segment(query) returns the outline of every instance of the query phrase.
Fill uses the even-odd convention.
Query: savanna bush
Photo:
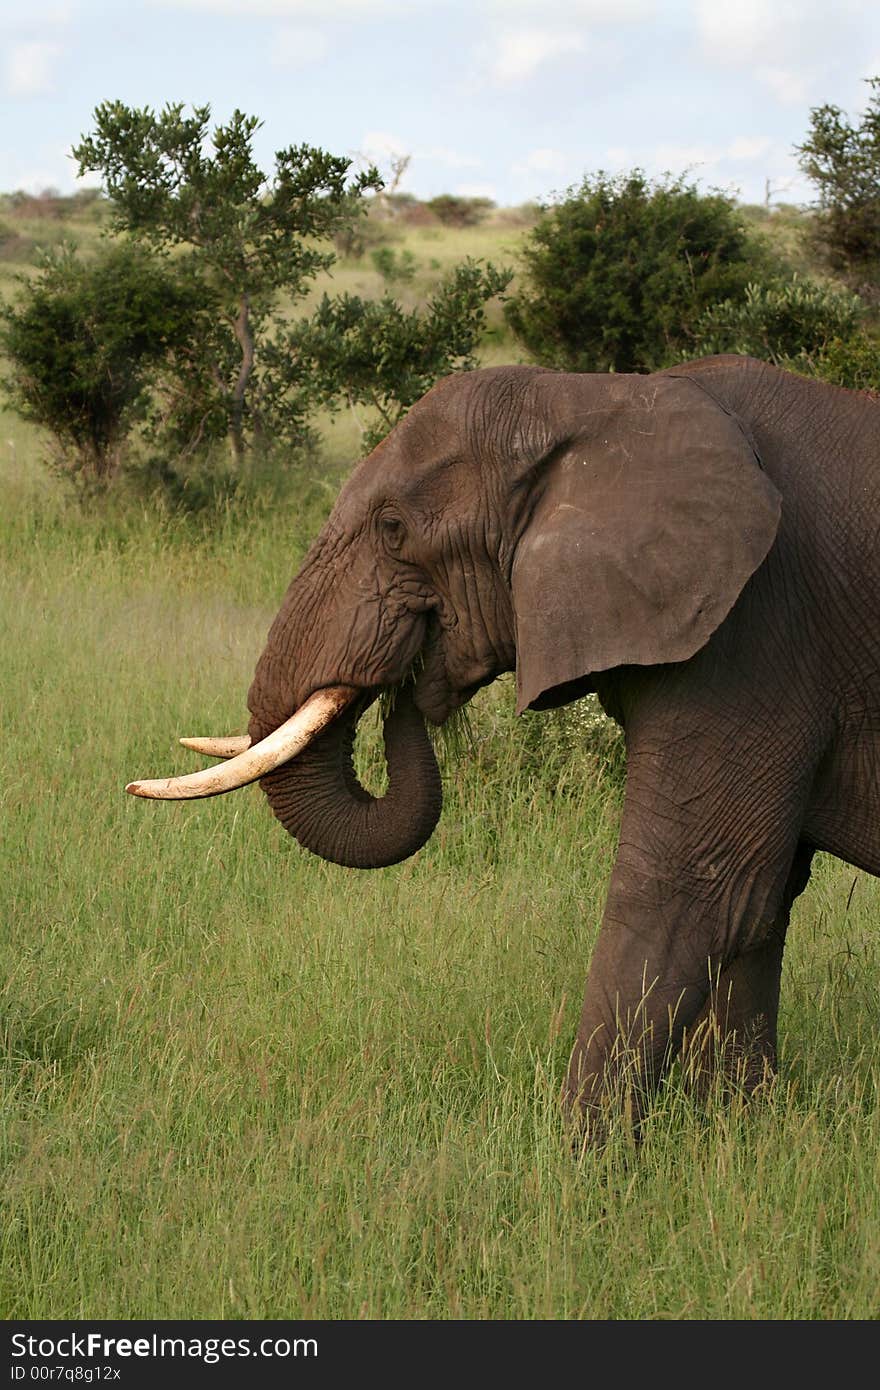
[[[491,199],[484,197],[469,197],[444,194],[428,200],[426,206],[435,217],[444,225],[459,228],[477,226],[496,205]]]
[[[414,278],[419,264],[411,251],[405,249],[399,253],[391,246],[384,246],[370,253],[373,267],[382,277],[386,283],[410,283]]]
[[[0,222],[0,261],[22,262],[29,259],[34,248],[34,243],[30,238],[23,236],[7,224]]]
[[[853,389],[880,389],[880,341],[867,325],[866,307],[860,298],[845,289],[795,277],[765,285],[749,285],[742,301],[724,301],[708,309],[697,326],[697,347],[701,353],[730,352],[748,354],[797,372]]]
[[[287,301],[303,298],[316,274],[332,265],[331,237],[361,215],[364,191],[382,186],[376,169],[350,174],[352,160],[303,144],[276,151],[271,173],[257,166],[252,145],[261,121],[236,109],[228,122],[210,128],[210,107],[168,103],[160,113],[110,100],[95,108],[95,129],[72,150],[81,174],[98,174],[113,206],[112,230],[165,253],[200,291],[200,333],[192,341],[193,350],[174,359],[161,411],[153,420],[152,434],[169,452],[185,456],[226,439],[237,468],[257,441],[270,434],[298,446],[307,434],[302,383],[267,367],[268,345],[284,316],[279,301],[283,290]]]
[[[82,261],[70,245],[44,256],[40,271],[31,281],[22,277],[18,302],[0,310],[0,347],[9,365],[2,385],[16,412],[48,429],[55,443],[55,463],[61,471],[86,483],[107,481],[117,469],[126,435],[146,410],[152,370],[168,355],[191,341],[198,304],[192,285],[170,273],[163,258],[123,241],[105,246],[92,260]]]
[[[746,354],[783,365],[800,356],[812,359],[823,353],[832,341],[848,339],[856,332],[865,313],[858,296],[846,290],[794,276],[787,280],[779,280],[764,284],[750,283],[741,298],[723,300],[707,308],[696,325],[696,348],[703,354],[729,352]]]
[[[764,243],[749,233],[732,199],[718,193],[704,195],[680,178],[650,182],[640,169],[617,177],[600,172],[543,209],[522,250],[520,288],[504,306],[509,325],[537,362],[563,370],[637,372],[660,369],[694,349],[697,325],[706,308],[718,300],[742,298],[750,281],[764,278],[774,260]]]
[[[880,339],[875,332],[860,331],[848,338],[835,338],[825,346],[819,358],[811,365],[813,374],[833,384],[853,389],[871,391],[880,394]]]

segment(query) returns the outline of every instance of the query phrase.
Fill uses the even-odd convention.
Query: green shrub
[[[375,269],[387,283],[408,283],[412,281],[418,268],[418,264],[412,252],[404,250],[399,254],[390,246],[384,246],[371,252],[371,260]]]
[[[864,327],[865,307],[859,297],[847,291],[796,277],[762,286],[750,285],[742,302],[724,301],[706,311],[698,326],[697,347],[701,353],[735,352],[750,355],[807,375],[853,389],[880,389],[880,341]]]
[[[807,364],[811,374],[833,384],[853,389],[871,391],[880,394],[880,340],[875,336],[861,330],[847,339],[835,338],[824,347],[821,354],[811,363]]]
[[[71,246],[45,256],[39,273],[31,282],[23,278],[18,305],[0,310],[0,348],[11,366],[2,384],[16,412],[50,430],[57,447],[57,462],[63,471],[87,481],[105,481],[115,472],[126,435],[146,409],[151,373],[165,356],[191,342],[199,311],[191,285],[170,273],[164,259],[123,242],[110,245],[91,261],[82,263]]]
[[[743,296],[747,283],[766,271],[771,258],[761,242],[750,238],[732,200],[720,194],[703,195],[680,179],[651,183],[639,169],[616,178],[600,172],[544,210],[527,239],[522,256],[523,287],[505,305],[505,315],[514,332],[538,363],[571,371],[650,371],[669,364],[694,348],[696,324],[708,305],[717,300]]]
[[[443,194],[427,201],[426,206],[440,222],[447,226],[462,228],[478,225],[495,206],[491,199],[483,197],[468,197]]]
[[[390,242],[399,239],[401,234],[394,218],[388,215],[384,200],[380,204],[376,198],[366,202],[359,215],[333,233],[332,241],[336,254],[339,258],[349,260],[361,260],[368,251],[386,246]]]
[[[748,285],[741,299],[726,299],[706,309],[696,326],[696,349],[702,354],[731,352],[750,355],[778,364],[784,364],[798,357],[814,358],[823,353],[832,341],[850,338],[857,329],[864,312],[859,298],[850,292],[795,276],[786,281]]]

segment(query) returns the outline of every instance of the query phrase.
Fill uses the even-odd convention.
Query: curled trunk
[[[384,797],[374,797],[359,784],[353,768],[352,755],[358,716],[357,708],[341,717],[301,754],[260,781],[275,816],[302,845],[328,861],[355,868],[379,868],[402,861],[422,847],[434,830],[442,806],[442,787],[434,753],[421,716],[413,702],[411,688],[399,691],[394,707],[386,719],[383,728],[389,787]]]

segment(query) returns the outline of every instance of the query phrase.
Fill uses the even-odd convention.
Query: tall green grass
[[[193,767],[174,735],[243,728],[249,677],[280,595],[331,498],[336,479],[314,481],[303,503],[222,513],[211,527],[149,510],[78,509],[33,465],[34,437],[0,418],[0,709],[0,918],[3,936],[0,1310],[6,1317],[856,1318],[880,1313],[880,1062],[875,881],[826,858],[797,908],[783,984],[782,1075],[768,1099],[747,1109],[692,1103],[673,1079],[659,1097],[637,1157],[618,1134],[602,1154],[571,1158],[558,1099],[616,839],[621,787],[613,763],[579,741],[577,717],[514,719],[509,682],[482,693],[472,718],[472,748],[444,755],[445,813],[428,847],[402,866],[364,875],[322,864],[285,837],[255,788],[205,803],[148,805],[122,794],[129,778]]]

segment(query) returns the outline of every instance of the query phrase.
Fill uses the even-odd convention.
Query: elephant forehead
[[[359,464],[339,496],[334,512],[339,523],[347,530],[357,528],[374,508],[388,501],[435,513],[453,506],[463,507],[478,490],[479,466],[472,453],[463,447],[461,430],[453,422],[445,429],[435,422],[431,425],[410,430],[396,438],[394,433]]]

